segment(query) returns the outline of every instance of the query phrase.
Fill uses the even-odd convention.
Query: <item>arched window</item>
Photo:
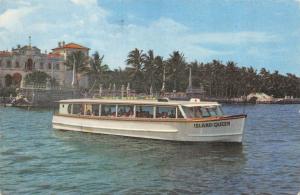
[[[11,60],[8,60],[6,61],[7,63],[6,67],[9,68],[11,68]]]
[[[12,85],[12,76],[8,74],[5,76],[5,86],[8,87]]]
[[[28,71],[32,71],[33,69],[33,61],[30,57],[27,61],[26,66],[26,70]]]
[[[21,83],[22,77],[23,76],[19,73],[14,73],[12,77],[12,84],[19,87]]]
[[[43,69],[44,67],[44,66],[43,62],[40,62],[40,69]]]
[[[20,67],[20,65],[18,61],[15,62],[15,67],[18,68]]]

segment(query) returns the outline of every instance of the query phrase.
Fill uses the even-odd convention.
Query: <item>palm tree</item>
[[[88,72],[88,57],[84,55],[84,53],[80,51],[74,51],[76,52],[72,52],[69,56],[68,54],[65,64],[68,68],[68,70],[73,70],[73,83],[72,83],[77,89],[79,86],[79,79],[78,79],[81,74],[84,74]]]
[[[91,91],[98,85],[100,85],[100,83],[103,78],[107,72],[108,72],[109,68],[107,64],[103,64],[103,61],[104,55],[100,56],[98,52],[97,51],[93,54],[93,58],[90,59],[90,67],[88,71],[90,78],[93,82],[92,86],[90,90]]]
[[[236,96],[236,94],[239,89],[237,89],[238,85],[237,84],[241,82],[238,79],[236,63],[232,62],[234,61],[229,61],[227,62],[226,71],[226,79],[225,81],[227,86],[226,89],[226,96],[231,98],[232,97]]]
[[[143,80],[144,74],[143,76],[144,63],[145,59],[145,55],[142,50],[140,51],[139,49],[135,48],[135,49],[130,52],[129,53],[126,61],[127,67],[128,65],[127,70],[129,74],[129,76],[133,82],[133,86],[140,92],[142,91],[142,87],[141,83]]]
[[[247,94],[248,94],[252,92],[256,92],[258,87],[258,80],[257,71],[251,66],[245,70],[247,71],[247,72],[245,80],[246,80],[247,85],[246,90],[247,90]]]
[[[144,69],[145,79],[147,83],[146,90],[153,87],[153,78],[155,70],[155,58],[153,50],[149,50],[145,56],[144,63]]]
[[[184,54],[179,52],[180,51],[174,51],[169,57],[169,58],[167,61],[168,64],[171,69],[171,75],[170,75],[173,81],[173,90],[176,91],[179,89],[180,89],[181,86],[178,87],[177,85],[178,85],[180,81],[184,81],[186,78],[182,77],[186,74],[182,74],[182,71],[184,71],[187,69],[185,68],[186,64]]]
[[[268,94],[269,94],[269,88],[271,83],[269,82],[271,82],[270,77],[270,72],[268,71],[264,68],[263,67],[260,71],[259,76],[260,85],[259,92],[264,92]]]
[[[165,86],[163,86],[164,84],[163,85],[164,80],[163,80],[165,76],[165,71],[166,65],[165,61],[164,61],[162,56],[156,56],[154,60],[155,65],[154,74],[155,75],[157,76],[155,80],[155,82],[154,82],[156,87],[155,87],[157,91],[161,90],[165,90],[164,89]]]

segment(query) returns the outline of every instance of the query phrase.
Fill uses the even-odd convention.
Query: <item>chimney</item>
[[[20,45],[19,43],[17,46],[17,47],[19,50],[21,46]]]
[[[58,47],[61,48],[61,42],[58,42]]]
[[[63,41],[62,44],[63,48],[65,45],[65,41]]]

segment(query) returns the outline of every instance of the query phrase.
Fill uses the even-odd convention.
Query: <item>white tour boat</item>
[[[53,116],[53,128],[57,129],[86,132],[144,138],[179,141],[210,142],[210,141],[225,142],[242,142],[246,115],[224,115],[220,104],[213,102],[204,102],[197,99],[192,99],[189,101],[174,101],[166,99],[150,100],[136,100],[114,99],[70,99],[59,101],[59,112]]]

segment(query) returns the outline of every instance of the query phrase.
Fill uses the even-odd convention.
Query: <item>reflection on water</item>
[[[237,194],[244,193],[253,194],[266,193],[273,194],[282,193],[295,194],[299,191],[300,175],[299,163],[300,151],[300,137],[299,106],[256,105],[245,107],[248,117],[244,144],[222,143],[183,143],[133,138],[105,135],[65,131],[53,130],[51,126],[52,111],[46,110],[38,110],[30,111],[11,108],[0,108],[0,192],[12,194],[35,193],[51,194],[62,193],[86,193],[143,194],[147,193],[186,194],[212,193],[217,194]],[[244,107],[232,105],[234,106],[225,106],[224,111],[231,113],[240,113]]]
[[[146,184],[154,187],[146,187],[128,186],[128,193],[143,193],[154,188],[158,188],[160,193],[165,191],[160,187],[162,182],[167,184],[170,191],[174,188],[173,192],[189,193],[192,192],[203,192],[212,183],[210,178],[213,172],[219,172],[228,173],[239,172],[243,169],[246,159],[243,153],[243,147],[241,144],[225,143],[181,143],[175,142],[143,139],[131,138],[107,135],[95,135],[87,133],[77,133],[65,131],[55,131],[54,135],[59,139],[64,141],[66,145],[74,150],[83,151],[90,157],[96,157],[109,158],[104,161],[104,166],[110,170],[116,169],[121,172],[125,172],[127,176],[124,178],[119,178],[120,181],[128,182],[128,176],[132,177],[131,179],[137,178],[135,182],[141,183],[142,186]],[[190,185],[189,189],[185,189],[187,184]],[[108,160],[111,165],[106,165]],[[138,179],[144,179],[141,181]]]

